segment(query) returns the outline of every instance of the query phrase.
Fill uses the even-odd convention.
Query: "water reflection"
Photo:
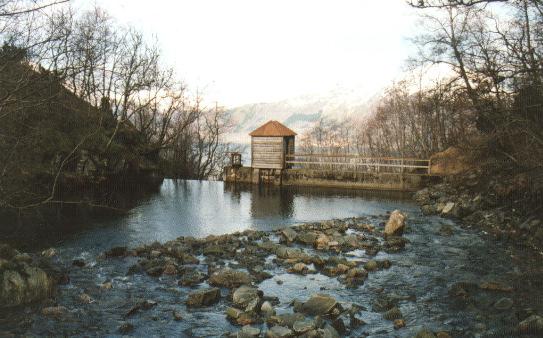
[[[250,185],[243,185],[228,183],[224,183],[224,191],[240,204],[243,191],[250,194],[250,214],[253,219],[275,219],[279,218],[284,219],[288,219],[294,217],[294,195],[293,191],[279,187]]]

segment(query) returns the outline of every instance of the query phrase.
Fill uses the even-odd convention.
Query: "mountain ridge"
[[[292,98],[271,102],[251,103],[227,109],[227,113],[233,125],[232,129],[225,137],[231,142],[246,144],[250,142],[249,133],[263,124],[270,120],[277,120],[295,131],[301,136],[321,119],[340,119],[351,118],[364,119],[369,115],[373,106],[380,94],[368,95],[363,90],[337,88],[325,94],[310,94],[302,95]]]

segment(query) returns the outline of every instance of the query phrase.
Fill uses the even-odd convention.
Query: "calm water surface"
[[[230,185],[223,182],[208,181],[165,180],[159,192],[142,201],[126,215],[100,221],[89,221],[82,231],[74,232],[66,238],[57,238],[56,246],[72,250],[88,251],[92,253],[100,252],[118,245],[129,246],[156,241],[166,241],[182,236],[204,237],[211,234],[218,235],[247,229],[268,230],[297,223],[349,217],[382,214],[393,209],[416,210],[416,205],[409,200],[409,196],[393,193],[375,193],[358,191],[311,188],[240,186]]]

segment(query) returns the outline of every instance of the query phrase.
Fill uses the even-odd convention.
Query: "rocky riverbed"
[[[499,196],[507,188],[492,180],[483,188],[479,187],[482,173],[477,174],[460,176],[445,182],[433,185],[417,192],[414,197],[421,207],[423,213],[427,215],[436,215],[457,220],[464,226],[478,228],[492,234],[500,240],[516,242],[540,251],[543,249],[543,222],[539,216],[542,210],[521,211],[518,205],[522,203],[522,196],[518,197],[510,196],[505,199]]]
[[[518,250],[483,234],[460,228],[453,221],[417,213],[406,215],[398,211],[389,214],[302,224],[270,232],[249,230],[232,234],[202,238],[182,237],[163,243],[156,242],[131,248],[116,246],[96,257],[85,255],[70,258],[51,250],[33,256],[11,251],[2,258],[5,262],[22,261],[30,267],[48,261],[56,270],[44,269],[59,286],[53,296],[42,302],[34,302],[50,295],[20,301],[23,305],[5,304],[0,313],[0,335],[77,336],[99,335],[162,336],[303,337],[478,337],[540,336],[543,332],[543,305],[540,301],[543,271],[540,256],[526,250]],[[25,266],[13,266],[3,263],[3,291],[12,282],[7,271],[17,269],[22,277]],[[21,285],[31,285],[28,280]]]

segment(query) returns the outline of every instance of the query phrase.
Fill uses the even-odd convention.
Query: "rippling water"
[[[453,221],[422,215],[416,205],[405,196],[341,190],[243,187],[226,185],[221,182],[178,181],[166,180],[159,192],[142,201],[126,215],[105,220],[90,221],[84,229],[56,239],[55,245],[62,261],[70,268],[71,284],[62,287],[53,303],[68,307],[69,313],[61,319],[49,319],[39,314],[40,306],[20,308],[3,314],[5,319],[0,319],[0,328],[21,335],[81,336],[92,335],[119,335],[117,328],[127,319],[122,316],[139,299],[151,299],[159,302],[156,307],[129,320],[135,327],[134,336],[219,336],[224,332],[237,330],[225,319],[224,311],[229,303],[222,301],[210,309],[187,309],[184,304],[189,289],[178,286],[174,277],[153,278],[146,275],[126,276],[126,272],[135,259],[99,260],[97,254],[116,245],[132,246],[157,240],[166,241],[181,236],[202,236],[227,233],[250,228],[268,230],[296,223],[359,216],[366,217],[368,222],[377,226],[387,218],[385,212],[400,209],[409,215],[409,226],[405,234],[410,243],[403,252],[393,254],[379,253],[377,259],[390,259],[393,265],[390,269],[371,273],[365,284],[357,289],[347,289],[335,279],[320,274],[304,276],[289,274],[281,268],[269,271],[276,276],[258,285],[266,295],[279,297],[281,303],[277,308],[278,312],[290,311],[289,305],[292,299],[306,300],[313,293],[321,291],[321,287],[340,301],[355,302],[367,308],[361,316],[368,324],[353,333],[354,337],[365,333],[370,337],[411,337],[421,327],[454,332],[454,337],[482,337],[494,333],[496,337],[509,336],[503,328],[514,327],[527,307],[543,312],[543,305],[540,301],[542,271],[541,256],[488,238],[483,233],[459,227]],[[451,285],[460,281],[478,282],[495,281],[513,286],[514,294],[483,293],[471,304],[458,308],[448,294]],[[380,292],[408,297],[398,304],[407,323],[407,328],[397,331],[378,313],[371,311],[371,304]],[[496,310],[493,305],[500,297],[511,297],[514,301],[513,308],[503,311]],[[77,298],[83,292],[89,293],[97,302],[83,306]],[[73,258],[82,258],[88,263],[84,268],[69,267]],[[184,318],[181,322],[172,321],[171,310],[181,311]],[[113,289],[105,292],[98,286],[105,281],[112,281]],[[444,224],[452,232],[445,236],[439,231]],[[284,281],[281,286],[275,282],[277,277]],[[362,253],[362,259],[369,259]]]

